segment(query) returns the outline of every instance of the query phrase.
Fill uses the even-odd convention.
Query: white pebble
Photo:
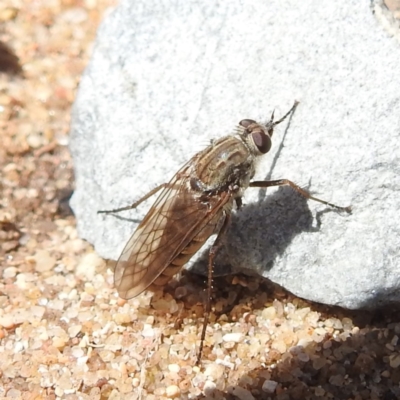
[[[14,353],[18,353],[23,351],[24,349],[24,344],[21,342],[16,342],[14,346]]]
[[[166,388],[166,393],[167,397],[171,398],[175,398],[175,397],[179,396],[180,392],[180,390],[178,386],[174,385],[171,385]]]
[[[96,269],[100,267],[104,262],[104,260],[100,258],[97,254],[93,252],[88,254],[83,257],[76,270],[76,275],[80,278],[85,278],[89,281],[92,281],[95,275],[96,271]]]
[[[3,278],[6,279],[12,278],[16,276],[17,270],[17,268],[15,267],[8,267],[7,269],[6,267],[3,273]]]
[[[73,357],[77,358],[81,358],[80,357],[84,356],[84,352],[82,348],[78,347],[73,347],[72,349],[72,353]]]
[[[243,334],[241,333],[227,333],[229,334],[225,334],[222,339],[226,342],[233,342],[237,343],[241,341],[243,337]]]
[[[154,328],[151,327],[153,326],[146,324],[144,324],[144,329],[142,331],[142,336],[145,337],[154,337],[155,335]]]
[[[178,373],[180,370],[180,366],[177,364],[170,364],[168,367],[169,371],[172,372]]]

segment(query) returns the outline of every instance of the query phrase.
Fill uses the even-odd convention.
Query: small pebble
[[[144,323],[144,327],[142,331],[142,336],[146,338],[150,338],[155,336],[155,331],[154,329],[151,325],[145,324]]]
[[[287,350],[287,346],[283,340],[275,340],[272,344],[271,348],[276,350],[280,353],[282,354],[286,352]]]
[[[45,250],[38,250],[34,256],[34,258],[36,262],[36,268],[35,266],[36,271],[41,272],[45,272],[49,271],[53,269],[56,263],[56,259],[54,257],[50,256],[49,252]]]
[[[17,268],[15,267],[7,267],[6,269],[5,267],[3,274],[3,278],[6,279],[14,278],[16,276],[17,272]]]
[[[84,352],[82,348],[78,347],[74,347],[72,350],[72,354],[75,358],[79,358],[83,356],[84,356]]]
[[[228,392],[236,397],[241,400],[255,400],[254,396],[252,395],[250,391],[244,388],[237,386],[236,386],[228,389]]]
[[[317,397],[321,397],[325,395],[326,392],[325,391],[322,387],[319,386],[315,388],[315,394]]]
[[[180,299],[186,296],[187,294],[187,288],[183,286],[178,286],[175,290],[175,296],[174,296],[176,299]]]
[[[395,369],[399,367],[400,365],[400,354],[393,354],[395,355],[391,355],[389,358],[390,361],[389,362],[390,366]]]
[[[180,370],[180,366],[177,364],[170,364],[168,367],[169,371],[172,372],[178,373]]]
[[[300,353],[299,353],[297,357],[300,361],[304,362],[308,362],[310,358],[308,354],[303,352],[302,352]]]
[[[262,386],[262,390],[265,392],[270,394],[274,393],[278,384],[278,382],[271,380],[265,380]]]
[[[276,309],[273,307],[268,307],[262,311],[262,318],[266,320],[273,320],[276,316]]]
[[[318,370],[325,366],[326,362],[326,359],[323,357],[318,357],[313,360],[312,365],[315,370]]]
[[[214,381],[214,382],[218,380],[218,379],[222,377],[225,371],[225,367],[223,365],[217,364],[209,364],[204,372],[204,375],[210,378],[210,380]]]
[[[243,334],[238,332],[239,333],[230,333],[226,334],[222,337],[223,341],[228,342],[232,342],[239,343],[243,338]]]
[[[104,264],[104,260],[97,255],[97,254],[93,252],[85,255],[81,260],[76,269],[76,275],[81,278],[84,278],[89,281],[93,280],[96,273],[96,269],[100,268]]]
[[[170,398],[175,398],[179,396],[180,394],[180,390],[178,386],[174,385],[171,385],[166,388],[166,396]]]
[[[382,372],[381,375],[381,376],[385,378],[389,378],[390,376],[390,371],[386,370]]]
[[[211,396],[213,395],[216,388],[216,384],[213,381],[207,380],[204,385],[203,390],[205,395],[207,396]]]

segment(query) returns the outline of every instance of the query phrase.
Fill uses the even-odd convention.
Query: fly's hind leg
[[[103,210],[97,211],[98,214],[105,213],[103,214],[115,213],[132,209],[136,208],[136,207],[156,193],[161,189],[169,186],[169,183],[165,183],[158,186],[150,191],[145,195],[131,205],[115,209],[109,210]]]
[[[207,287],[207,294],[205,310],[204,315],[203,325],[201,334],[200,345],[196,363],[198,365],[200,362],[202,354],[205,336],[211,310],[212,285],[213,273],[213,269],[214,259],[220,246],[221,246],[222,240],[227,230],[231,218],[230,213],[226,213],[224,221],[220,229],[216,239],[210,249],[209,254],[208,266]]]
[[[265,188],[275,186],[279,186],[288,185],[298,192],[304,197],[321,203],[327,205],[336,209],[340,211],[344,211],[351,214],[351,206],[344,207],[338,206],[334,204],[318,198],[314,197],[310,193],[303,189],[293,182],[287,179],[278,179],[280,180],[266,181],[256,181],[250,182],[249,187],[258,187]]]

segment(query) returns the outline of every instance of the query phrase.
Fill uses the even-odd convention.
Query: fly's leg
[[[318,198],[314,197],[310,193],[303,189],[293,182],[287,179],[278,179],[280,180],[266,181],[256,181],[250,182],[249,187],[258,187],[265,188],[275,186],[279,186],[288,185],[291,187],[307,199],[310,199],[316,201],[334,208],[340,211],[344,211],[351,214],[351,206],[344,207],[338,206],[334,204]]]
[[[235,197],[235,202],[238,210],[241,209],[242,205],[243,205],[242,198],[243,197],[237,197],[236,199]]]
[[[165,183],[160,185],[153,189],[141,198],[135,202],[131,205],[124,207],[111,210],[105,210],[97,211],[98,214],[104,213],[105,214],[114,213],[132,209],[136,208],[136,207],[163,188],[167,187],[170,184],[166,183]]]
[[[213,269],[213,265],[215,256],[225,234],[227,230],[231,217],[229,213],[225,214],[225,219],[216,239],[213,244],[209,252],[208,272],[207,283],[207,296],[204,317],[199,350],[196,363],[197,365],[200,363],[202,354],[207,325],[208,325],[211,308],[212,287]]]

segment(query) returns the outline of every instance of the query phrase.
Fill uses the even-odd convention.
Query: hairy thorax
[[[198,160],[194,166],[191,182],[192,189],[200,191],[212,192],[224,190],[228,190],[234,193],[234,197],[241,196],[243,191],[248,187],[250,179],[254,176],[255,169],[253,156],[244,142],[239,136],[228,136],[214,141],[198,155]]]

